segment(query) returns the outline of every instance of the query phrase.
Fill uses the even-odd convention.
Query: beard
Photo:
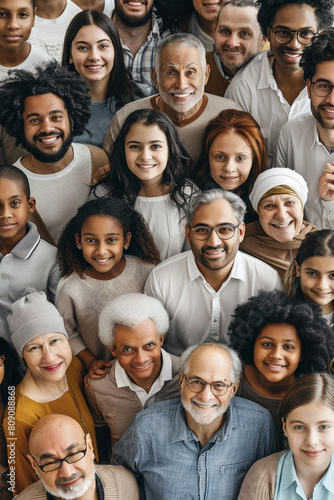
[[[334,117],[332,121],[329,117],[326,122],[325,120],[321,114],[319,107],[317,109],[316,107],[312,105],[312,101],[311,103],[311,110],[314,117],[316,121],[320,124],[322,128],[327,129],[334,129]],[[329,108],[333,108],[333,106],[331,105],[324,105],[323,107]]]
[[[42,478],[42,481],[47,492],[52,495],[56,498],[61,498],[65,500],[74,500],[82,496],[87,492],[95,478],[95,466],[92,473],[90,477],[85,477],[84,472],[79,472],[75,474],[68,478],[62,478],[58,479],[55,483],[56,488],[57,489],[53,490],[46,486]],[[80,485],[66,488],[62,488],[61,484],[72,481],[81,477],[85,478]]]
[[[73,141],[73,135],[70,133],[56,153],[45,153],[42,151],[35,145],[37,140],[41,137],[46,137],[51,134],[39,134],[33,137],[33,142],[27,141],[25,137],[22,143],[23,147],[38,161],[45,163],[55,163],[63,159],[70,147]],[[51,135],[57,135],[60,137],[64,137],[64,134],[60,133],[56,134],[54,133]]]
[[[115,5],[114,11],[116,15],[123,24],[125,26],[130,28],[134,28],[142,26],[146,24],[150,21],[152,14],[153,9],[153,5],[144,15],[140,16],[132,16],[127,14],[122,8],[120,2],[116,0]]]
[[[185,400],[181,395],[182,404],[186,412],[188,412],[194,420],[197,423],[201,425],[208,425],[210,424],[219,417],[226,413],[229,405],[224,406],[220,404],[219,406],[216,401],[212,401],[210,406],[206,409],[202,409],[198,408],[190,401]],[[197,403],[204,404],[203,402],[199,401]],[[210,405],[210,402],[205,404]]]

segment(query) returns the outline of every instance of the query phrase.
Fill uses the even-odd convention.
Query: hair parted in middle
[[[187,177],[188,167],[190,160],[185,150],[180,141],[176,128],[170,119],[162,112],[158,110],[146,109],[139,109],[128,115],[112,147],[110,159],[110,173],[95,186],[101,184],[106,187],[108,192],[107,196],[111,195],[120,198],[125,198],[133,207],[141,187],[141,181],[130,170],[127,166],[125,151],[125,139],[132,125],[137,123],[141,123],[146,126],[157,125],[166,136],[168,147],[168,160],[167,165],[163,173],[161,183],[170,187],[170,196],[173,203],[180,208],[188,201],[183,189],[188,182]]]
[[[150,231],[142,215],[132,208],[124,199],[119,199],[111,197],[88,201],[78,209],[77,213],[67,224],[63,230],[58,243],[58,249],[57,256],[61,271],[63,276],[68,276],[75,272],[82,278],[84,272],[88,265],[81,250],[77,248],[75,237],[77,233],[81,239],[81,231],[85,222],[89,217],[97,215],[108,216],[118,221],[122,225],[124,237],[129,231],[132,235],[130,245],[128,249],[123,251],[127,255],[132,255],[137,257],[144,261],[151,262],[155,264],[160,263],[160,256]]]
[[[56,61],[52,61],[44,65],[36,67],[34,72],[23,70],[14,70],[10,71],[7,78],[0,82],[0,91],[1,95],[0,106],[0,124],[5,127],[8,133],[12,136],[16,138],[16,145],[23,144],[25,139],[23,119],[22,115],[24,111],[24,102],[27,97],[45,94],[53,94],[60,98],[64,103],[67,111],[73,137],[82,135],[90,117],[90,110],[89,108],[90,100],[88,88],[84,80],[78,75],[74,74],[64,67],[60,67]]]
[[[309,79],[311,81],[316,71],[316,66],[321,63],[325,61],[334,60],[334,28],[332,27],[327,30],[322,32],[314,37],[311,44],[304,49],[300,63],[300,65],[303,69],[304,73],[304,78],[305,80]]]
[[[238,135],[245,141],[252,152],[252,166],[246,182],[238,188],[237,194],[250,194],[257,176],[266,169],[267,161],[267,147],[259,125],[254,119],[250,113],[233,109],[226,109],[221,112],[207,124],[204,134],[202,152],[193,173],[194,180],[201,189],[212,180],[210,172],[209,157],[209,151],[214,141],[219,135],[224,134],[234,133]]]
[[[296,372],[297,376],[309,373],[327,371],[329,363],[334,356],[334,336],[331,328],[323,317],[320,306],[310,302],[296,302],[289,298],[287,294],[282,291],[265,291],[261,290],[258,295],[251,297],[244,303],[236,306],[228,331],[231,345],[239,354],[244,364],[254,365],[254,348],[255,342],[262,329],[267,325],[271,324],[286,323],[294,326],[301,341],[301,348],[302,356]]]

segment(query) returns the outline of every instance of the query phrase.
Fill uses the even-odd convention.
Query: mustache
[[[56,480],[55,484],[57,488],[64,484],[71,482],[82,477],[83,478],[85,478],[84,474],[82,472],[78,472],[67,478],[62,477]]]
[[[202,252],[211,251],[215,251],[222,250],[226,251],[227,249],[225,245],[219,245],[215,247],[207,246],[206,246],[202,248]]]

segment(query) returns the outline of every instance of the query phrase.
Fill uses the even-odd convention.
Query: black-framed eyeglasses
[[[3,366],[6,359],[5,355],[3,354],[4,355],[0,355],[0,367]]]
[[[214,228],[206,225],[197,225],[191,228],[189,224],[189,228],[192,232],[194,236],[197,240],[204,241],[208,239],[211,235],[212,231],[215,231],[216,235],[222,240],[228,240],[232,238],[235,234],[235,230],[239,227],[241,223],[235,225],[228,223],[224,223],[226,224],[221,224]]]
[[[274,30],[271,26],[271,31],[275,34],[276,42],[283,44],[289,43],[292,39],[294,33],[296,33],[298,42],[303,45],[307,45],[311,43],[312,40],[317,33],[315,33],[309,30],[296,30],[284,29],[280,29]]]
[[[334,86],[329,83],[325,81],[319,81],[315,82],[311,82],[311,84],[313,88],[314,93],[319,97],[326,97],[330,95],[334,87]]]
[[[38,463],[34,457],[30,454],[38,467],[38,468],[44,472],[50,472],[58,469],[62,466],[63,462],[70,464],[76,463],[85,457],[87,451],[86,434],[85,437],[85,445],[86,445],[85,449],[72,453],[61,459],[55,460],[47,463],[43,465],[38,464]]]
[[[184,377],[187,383],[187,386],[191,392],[195,393],[199,393],[203,391],[208,384],[211,390],[212,394],[216,396],[224,396],[228,390],[234,384],[227,384],[224,382],[219,381],[210,383],[204,381],[200,379],[194,378],[187,378],[184,374]]]

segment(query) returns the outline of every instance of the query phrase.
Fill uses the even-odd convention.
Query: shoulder
[[[250,413],[253,419],[256,415],[258,419],[263,420],[271,420],[270,412],[259,404],[239,396],[234,396],[230,404],[234,417],[238,416],[242,418],[245,416],[248,422]]]
[[[155,276],[164,276],[173,274],[178,272],[182,269],[186,269],[187,265],[188,257],[192,252],[188,251],[176,255],[169,258],[160,263],[152,269],[151,274]]]
[[[131,270],[139,273],[142,274],[142,273],[147,274],[154,268],[154,264],[144,261],[141,259],[135,256],[131,255],[125,255],[127,265],[128,265]]]
[[[115,117],[119,118],[121,120],[119,121],[125,120],[126,117],[132,112],[139,109],[152,109],[151,100],[153,96],[150,96],[127,103],[116,113]]]
[[[143,425],[151,421],[155,423],[155,427],[159,421],[172,419],[176,413],[179,409],[181,403],[180,399],[172,399],[170,400],[166,400],[154,403],[147,408],[138,413],[135,418],[136,423],[138,426]]]
[[[242,110],[242,109],[239,104],[238,104],[234,101],[231,99],[224,97],[219,96],[212,94],[205,93],[208,99],[208,103],[205,111],[203,112],[214,111],[215,115],[211,117],[217,116],[216,115],[218,111],[221,111],[227,109],[233,109]]]
[[[259,275],[263,275],[264,271],[267,275],[276,276],[277,276],[277,272],[270,266],[261,260],[251,255],[245,253],[241,251],[239,251],[237,255],[240,260],[245,267],[247,269],[254,272]]]
[[[105,465],[96,465],[96,473],[100,479],[103,486],[106,499],[117,498],[126,498],[126,495],[133,500],[139,499],[138,492],[138,486],[133,473],[121,466]]]
[[[102,166],[109,163],[109,161],[108,157],[106,153],[103,149],[93,145],[86,145],[88,148],[91,156],[93,169],[94,170],[101,167]]]
[[[31,500],[32,498],[35,500],[39,500],[46,499],[46,491],[42,482],[40,478],[38,481],[32,484],[26,488],[16,497],[15,496],[15,500]]]
[[[307,114],[309,113],[298,116],[292,120],[286,122],[283,126],[281,131],[281,135],[286,135],[286,136],[290,135],[292,136],[297,135],[304,136],[314,132],[316,125],[316,121],[313,115]]]

